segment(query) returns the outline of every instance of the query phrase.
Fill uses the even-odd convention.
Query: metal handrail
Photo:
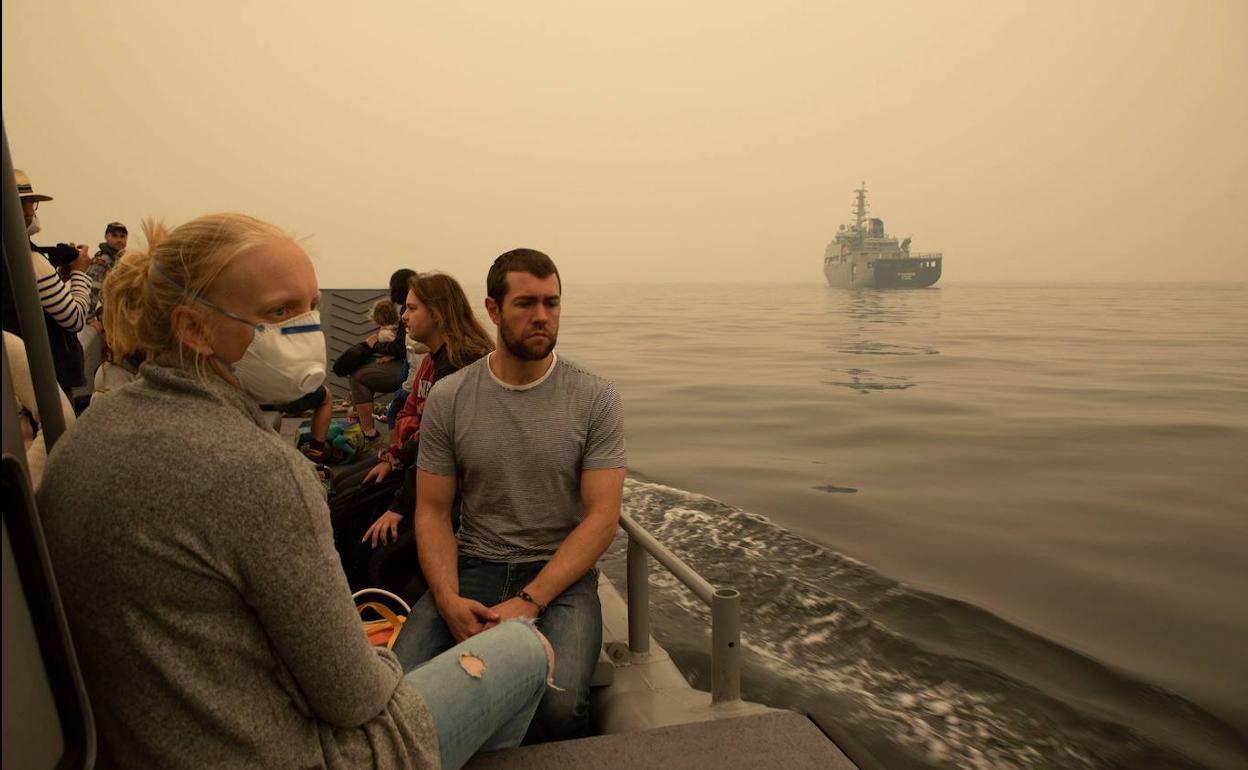
[[[11,752],[20,760],[38,757],[48,766],[89,770],[96,762],[97,741],[93,714],[58,591],[29,476],[24,443],[18,430],[11,363],[6,352],[0,347],[0,427],[5,495],[3,515],[5,578],[5,669],[10,668],[10,601],[18,616],[14,640],[28,636],[36,646],[29,658],[19,654],[18,665],[28,662],[44,670],[18,685],[11,677],[4,680],[4,702],[14,698],[37,716],[11,724],[10,708],[5,707],[5,758],[9,759],[12,727],[22,725]],[[14,300],[40,415],[40,430],[49,451],[65,427],[43,310],[38,295],[7,136],[0,116],[0,211],[5,268],[0,279],[7,283]],[[55,713],[55,724],[45,718],[49,706]]]
[[[705,603],[710,605],[712,614],[711,685],[712,704],[740,701],[740,592],[731,588],[714,586],[663,545],[627,514],[621,512],[620,523],[628,536],[627,561],[628,648],[632,654],[649,653],[650,623],[649,606],[648,555],[652,556]]]
[[[65,424],[43,309],[38,295],[28,240],[7,139],[7,128],[4,127],[0,168],[0,196],[3,200],[3,237],[4,261],[9,273],[1,278],[9,283],[20,325],[40,416],[40,427],[49,454],[65,428]]]

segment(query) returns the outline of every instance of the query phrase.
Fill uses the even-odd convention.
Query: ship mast
[[[861,187],[855,191],[857,195],[854,212],[856,219],[856,229],[860,243],[865,237],[864,224],[867,212],[865,180],[861,183]]]
[[[854,206],[854,214],[857,225],[857,231],[862,232],[862,222],[866,222],[866,182],[864,180],[863,185],[853,192],[857,192],[857,205]]]

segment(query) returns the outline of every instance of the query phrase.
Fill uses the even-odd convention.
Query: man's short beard
[[[502,341],[507,350],[518,359],[529,361],[538,361],[543,359],[551,353],[555,346],[556,340],[556,335],[552,333],[548,336],[548,344],[543,346],[539,351],[525,345],[524,341],[510,337],[506,329],[502,326]]]

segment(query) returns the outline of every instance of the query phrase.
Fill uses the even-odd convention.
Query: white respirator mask
[[[317,389],[326,380],[327,370],[326,344],[320,321],[319,311],[310,311],[278,324],[253,324],[255,335],[240,360],[231,367],[242,388],[260,404],[284,404],[295,400]],[[249,322],[226,313],[245,323]]]
[[[288,403],[316,390],[327,377],[326,345],[319,312],[312,310],[279,323],[255,323],[198,295],[194,300],[232,319],[252,327],[255,335],[238,362],[231,364],[217,357],[238,379],[243,390],[261,405],[276,405]],[[185,293],[184,289],[153,262],[154,267],[164,280]]]

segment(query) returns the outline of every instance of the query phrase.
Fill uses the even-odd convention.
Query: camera
[[[59,243],[54,246],[46,247],[35,247],[35,250],[44,255],[55,268],[59,268],[66,267],[79,258],[79,252],[75,246],[64,243]]]

